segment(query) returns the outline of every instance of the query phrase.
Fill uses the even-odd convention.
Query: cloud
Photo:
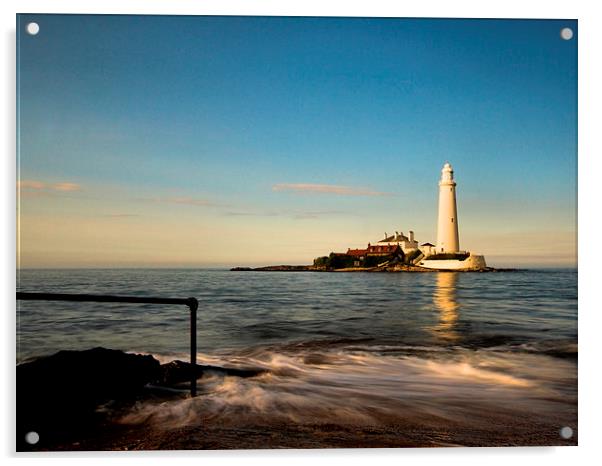
[[[111,218],[125,218],[140,217],[140,215],[138,214],[121,213],[118,213],[114,214],[107,214],[101,215],[102,217]]]
[[[225,212],[225,216],[241,217],[245,216],[252,217],[285,217],[299,220],[314,219],[333,216],[344,215],[354,215],[351,213],[340,211],[297,211],[285,210],[277,211],[233,211]]]
[[[51,184],[34,180],[22,180],[17,182],[17,188],[23,195],[30,196],[47,196],[51,195],[55,192],[70,192],[79,191],[82,189],[80,184],[69,182],[63,182]]]
[[[283,183],[279,183],[272,187],[272,191],[291,191],[296,193],[329,194],[352,196],[387,196],[391,195],[390,193],[380,192],[365,188],[333,185],[301,183],[297,184]]]
[[[183,204],[188,205],[205,207],[208,206],[214,206],[219,205],[214,202],[204,199],[199,199],[187,197],[176,197],[174,198],[170,198],[164,199],[164,202],[179,204]]]
[[[25,180],[21,181],[17,181],[17,188],[20,189],[35,190],[39,190],[44,189],[46,185],[43,183],[38,181],[30,180]]]
[[[141,198],[135,199],[138,201],[160,203],[164,203],[186,205],[194,206],[199,207],[222,207],[225,205],[210,200],[198,198],[186,197],[163,197],[159,198]]]
[[[293,219],[303,219],[301,220],[310,219],[316,219],[326,217],[336,216],[343,215],[352,215],[345,212],[339,211],[300,211],[302,212],[297,212],[293,214]]]
[[[230,216],[234,217],[241,216],[257,216],[261,217],[268,216],[268,217],[279,216],[283,215],[283,213],[275,211],[261,212],[248,212],[234,211],[230,211],[223,214],[226,216]]]
[[[57,191],[69,192],[81,190],[81,186],[79,184],[67,182],[63,182],[61,183],[57,183],[51,186],[51,188]]]

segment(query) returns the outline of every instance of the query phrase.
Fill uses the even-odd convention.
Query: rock
[[[111,416],[132,406],[136,401],[150,396],[149,391],[143,389],[147,384],[169,386],[188,383],[192,376],[190,363],[177,360],[162,365],[151,356],[126,353],[122,351],[100,348],[81,351],[61,351],[51,356],[41,358],[17,366],[17,451],[43,450],[54,444],[71,444],[83,436],[92,437],[101,435]],[[200,378],[207,374],[242,377],[254,377],[266,371],[259,368],[238,369],[206,365],[196,365],[196,377]],[[32,446],[25,442],[26,433],[33,431],[39,434],[41,442]]]
[[[95,424],[99,417],[96,409],[103,403],[133,399],[140,394],[146,384],[158,380],[161,376],[160,363],[151,356],[130,354],[121,351],[102,348],[96,348],[84,351],[61,351],[51,356],[42,358],[17,366],[17,438],[18,446],[23,447],[23,440],[27,432],[34,431],[40,435],[40,447],[43,447],[43,440],[69,435],[80,430],[84,430]]]
[[[158,384],[169,386],[178,384],[184,382],[186,383],[190,381],[192,374],[192,367],[190,363],[184,362],[179,360],[175,360],[161,366],[162,374]],[[205,365],[196,365],[196,377],[200,378],[207,374],[214,374],[247,378],[256,376],[266,372],[264,369],[256,368],[243,369],[231,368],[226,368],[217,366]]]
[[[234,271],[292,271],[296,272],[301,271],[316,271],[322,269],[309,265],[275,265],[273,266],[268,266],[255,268],[245,267],[235,267],[229,270]]]
[[[301,271],[308,271],[313,270],[313,266],[297,265],[277,265],[273,266],[260,267],[252,270],[256,271],[296,271],[294,272]]]

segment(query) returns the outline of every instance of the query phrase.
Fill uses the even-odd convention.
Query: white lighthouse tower
[[[459,251],[459,240],[457,216],[456,195],[455,191],[456,183],[453,177],[453,169],[450,164],[446,162],[442,169],[441,176],[439,183],[439,198],[437,248],[437,253],[455,253]]]
[[[460,251],[459,241],[457,211],[455,190],[456,184],[454,180],[452,166],[446,162],[441,172],[441,178],[439,182],[439,201],[438,220],[437,243],[435,253],[429,248],[433,246],[427,243],[429,250],[424,249],[423,253],[426,257],[417,264],[421,267],[440,270],[483,270],[487,268],[485,259],[483,255],[478,255],[468,251]]]

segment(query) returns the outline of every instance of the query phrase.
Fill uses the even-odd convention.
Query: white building
[[[418,242],[414,238],[414,232],[409,230],[409,237],[405,236],[402,232],[397,232],[396,230],[395,234],[390,236],[385,232],[385,238],[377,242],[377,245],[385,245],[390,246],[395,245],[399,245],[405,254],[414,250],[418,249]]]
[[[436,247],[426,242],[421,249],[426,257],[417,264],[426,268],[446,270],[477,270],[487,268],[484,256],[465,251],[460,251],[456,197],[456,185],[453,168],[449,163],[444,163],[439,184],[439,201],[437,243]]]
[[[426,243],[421,244],[419,248],[425,257],[427,257],[436,253],[436,245],[428,242]]]

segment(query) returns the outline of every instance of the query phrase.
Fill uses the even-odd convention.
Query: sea
[[[403,422],[425,429],[445,425],[465,434],[438,438],[439,444],[484,445],[501,443],[490,440],[505,429],[503,444],[529,444],[528,436],[544,431],[541,442],[554,444],[554,439],[577,442],[577,269],[540,269],[485,273],[380,273],[258,272],[217,269],[22,269],[17,272],[17,291],[198,298],[200,304],[198,314],[198,363],[229,367],[265,369],[258,377],[242,378],[213,374],[199,380],[200,394],[196,399],[187,398],[169,403],[142,403],[123,417],[123,422],[153,422],[165,429],[205,422],[246,422],[325,423],[372,426]],[[17,364],[60,351],[102,347],[152,355],[163,363],[189,357],[189,312],[186,306],[18,301],[17,306]],[[515,437],[506,432],[515,428]]]

